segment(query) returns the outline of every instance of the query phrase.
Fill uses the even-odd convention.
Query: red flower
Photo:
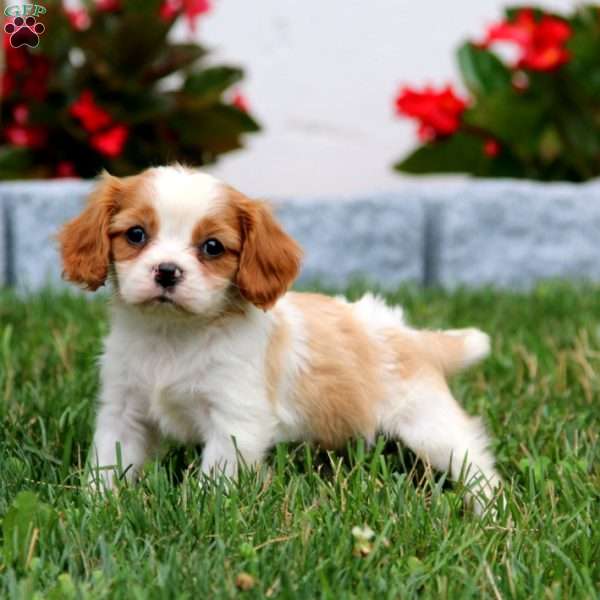
[[[46,81],[49,75],[50,71],[50,60],[46,56],[40,55],[30,55],[29,58],[31,69],[31,77],[40,80]]]
[[[84,90],[77,100],[72,104],[69,110],[70,114],[81,121],[84,128],[89,132],[96,132],[108,126],[112,123],[112,119],[109,113],[96,104],[91,90]]]
[[[90,140],[90,145],[100,153],[108,157],[113,158],[117,157],[121,154],[129,134],[128,128],[124,125],[118,124],[109,129],[93,135]]]
[[[501,146],[499,142],[493,138],[489,138],[484,141],[483,150],[484,154],[488,157],[493,158],[497,157],[501,151]]]
[[[13,117],[15,122],[19,125],[24,125],[28,121],[29,117],[29,109],[27,105],[21,103],[16,105],[13,109]]]
[[[27,126],[16,124],[11,124],[4,128],[4,135],[7,141],[14,146],[30,148],[37,148],[43,146],[45,143],[47,138],[47,134],[45,129],[41,127]]]
[[[57,165],[55,175],[58,178],[73,178],[78,176],[74,163],[70,161],[60,161]]]
[[[190,30],[195,32],[196,25],[196,21],[199,16],[208,12],[211,10],[210,0],[183,0],[184,10]]]
[[[234,95],[232,99],[231,104],[239,110],[245,112],[249,112],[249,104],[246,98],[242,93],[238,91]]]
[[[28,52],[24,47],[14,48],[11,45],[5,46],[5,54],[6,66],[8,70],[13,72],[20,71],[26,68],[28,61]],[[10,36],[6,36],[5,39],[8,40]]]
[[[47,94],[47,86],[45,80],[38,80],[31,77],[27,77],[23,83],[21,89],[22,95],[28,99],[34,99],[40,102],[44,100]]]
[[[96,0],[95,4],[96,8],[99,12],[114,12],[120,10],[121,6],[120,0]]]
[[[520,68],[542,71],[552,71],[569,61],[570,54],[564,47],[571,35],[571,27],[566,21],[550,15],[543,15],[540,20],[536,20],[535,15],[532,9],[522,9],[517,14],[514,21],[504,21],[490,27],[483,45],[487,47],[497,41],[506,41],[514,43],[521,49],[521,56],[516,66]]]
[[[164,0],[159,10],[159,14],[160,18],[164,21],[170,21],[174,19],[178,16],[181,9],[181,0]]]
[[[50,62],[47,57],[39,55],[28,54],[27,58],[28,62],[28,67],[27,72],[24,71],[19,74],[21,82],[20,90],[25,98],[30,99],[34,99],[41,102],[45,100],[47,93],[47,84],[50,71]]]
[[[47,94],[47,82],[50,71],[50,60],[45,56],[31,53],[23,47],[15,48],[6,45],[6,36],[4,44],[6,63],[6,68],[2,76],[2,95],[8,96],[15,92],[19,92],[28,99],[43,101]]]
[[[197,18],[201,15],[210,11],[211,7],[210,0],[165,0],[160,8],[159,14],[161,18],[166,21],[170,21],[177,17],[182,11],[187,19],[190,30],[195,32]]]
[[[12,74],[8,72],[4,72],[2,75],[0,93],[2,97],[7,97],[11,95],[15,88],[15,80]]]
[[[397,112],[401,115],[416,118],[419,122],[418,136],[425,141],[451,135],[459,128],[462,114],[467,106],[467,102],[456,95],[449,85],[444,90],[436,91],[429,86],[422,91],[418,91],[405,87],[401,90],[395,101]]]
[[[88,28],[91,24],[91,20],[89,15],[86,10],[78,8],[79,9],[65,9],[65,13],[71,25],[75,30],[82,31]]]

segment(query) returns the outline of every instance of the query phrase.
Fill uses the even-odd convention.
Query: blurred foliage
[[[173,41],[170,31],[180,18],[187,18],[192,29],[200,11],[198,2],[166,0],[87,0],[81,9],[69,10],[59,1],[44,2],[47,13],[36,17],[46,30],[39,35],[39,45],[12,47],[10,34],[4,34],[4,68],[2,76],[0,107],[0,179],[72,176],[94,177],[102,168],[121,176],[134,173],[147,166],[174,161],[195,165],[211,163],[221,154],[242,146],[242,135],[260,129],[234,88],[244,75],[241,69],[229,66],[205,66],[205,48],[196,43]],[[20,23],[12,16],[5,21],[11,31]]]
[[[424,143],[412,153],[394,166],[399,171],[415,174],[436,173],[466,173],[482,177],[503,177],[526,178],[548,181],[556,180],[583,181],[600,175],[600,5],[579,6],[570,17],[548,14],[539,9],[512,8],[507,10],[505,20],[491,27],[484,43],[467,42],[458,49],[458,63],[464,85],[469,94],[457,128],[450,134],[421,136]],[[515,44],[521,55],[515,64],[510,64],[493,51],[498,41]],[[432,108],[429,104],[425,114],[405,111],[399,105],[398,113],[426,121],[432,110],[444,111],[444,107],[439,103]]]

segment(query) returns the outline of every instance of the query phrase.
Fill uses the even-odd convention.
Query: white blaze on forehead
[[[194,227],[201,219],[216,212],[222,205],[222,182],[211,175],[179,167],[161,167],[152,170],[153,196],[151,200],[159,218],[159,238],[175,238],[183,242],[189,242]]]

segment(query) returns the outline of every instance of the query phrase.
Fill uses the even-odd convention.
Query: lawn
[[[546,284],[527,294],[482,291],[437,292],[404,288],[387,296],[390,302],[403,304],[412,323],[433,328],[478,325],[493,335],[493,356],[479,367],[453,380],[452,387],[469,411],[483,416],[493,437],[499,470],[506,481],[507,504],[496,519],[479,519],[462,509],[462,488],[434,475],[401,446],[381,441],[370,451],[357,441],[341,453],[326,453],[304,445],[276,447],[261,473],[244,473],[237,484],[197,485],[200,448],[167,447],[164,459],[147,465],[141,483],[104,498],[88,494],[80,480],[93,427],[94,400],[98,384],[95,362],[107,324],[104,301],[47,292],[24,301],[9,293],[0,293],[0,513],[1,523],[0,598],[211,598],[436,598],[597,598],[600,587],[600,491],[599,448],[600,288]],[[352,298],[361,292],[359,284],[347,292]],[[365,525],[375,533],[369,540]]]

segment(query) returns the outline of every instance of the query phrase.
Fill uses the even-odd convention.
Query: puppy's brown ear
[[[260,308],[265,309],[271,308],[279,297],[285,293],[297,276],[300,268],[302,251],[298,244],[283,230],[273,216],[268,206],[261,202],[238,198],[243,238],[243,242],[236,282],[244,298]]]
[[[110,260],[110,248],[109,227],[112,216],[117,212],[121,181],[117,178],[104,173],[100,182],[89,198],[87,206],[79,216],[64,225],[58,236],[63,264],[63,276],[69,281],[80,284],[93,291],[103,285],[107,277]]]

